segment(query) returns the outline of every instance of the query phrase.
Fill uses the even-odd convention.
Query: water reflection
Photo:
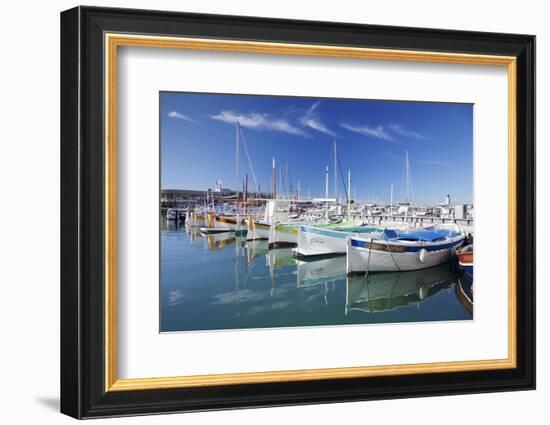
[[[346,315],[349,311],[356,310],[371,313],[392,310],[412,304],[417,305],[436,294],[443,289],[448,288],[453,284],[450,264],[446,263],[429,269],[405,272],[371,273],[366,276],[347,276],[346,307]]]
[[[268,250],[267,241],[246,241],[244,237],[235,237],[234,233],[203,235],[195,228],[188,228],[172,223],[161,224],[161,331],[205,330],[378,323],[437,320],[466,320],[472,318],[472,313],[458,296],[464,293],[456,288],[458,280],[451,266],[447,264],[421,271],[397,273],[372,273],[368,275],[346,276],[346,256],[307,261],[297,260],[291,248]]]

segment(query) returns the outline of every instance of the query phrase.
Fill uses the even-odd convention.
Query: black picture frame
[[[535,37],[531,35],[504,34],[260,18],[90,7],[77,7],[61,13],[61,412],[76,418],[81,418],[321,403],[535,389]],[[104,297],[104,145],[104,32],[131,33],[287,43],[296,43],[442,52],[513,56],[517,59],[517,367],[513,369],[289,382],[133,391],[105,392]]]

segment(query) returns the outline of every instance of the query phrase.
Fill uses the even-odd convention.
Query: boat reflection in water
[[[237,240],[235,233],[225,232],[226,233],[201,234],[206,240],[209,251],[214,251],[219,250],[227,246],[233,245]]]
[[[263,257],[267,255],[269,250],[268,249],[268,240],[257,239],[255,240],[246,240],[246,246],[247,260],[249,264],[253,263],[255,258],[259,257]]]
[[[464,302],[463,292],[457,288],[459,279],[449,262],[433,268],[408,272],[384,272],[346,276],[346,256],[326,257],[306,260],[297,258],[292,248],[268,249],[268,240],[248,240],[244,237],[235,237],[235,233],[201,234],[198,229],[166,223],[161,229],[161,271],[160,275],[161,305],[161,332],[343,325],[454,320],[471,320],[473,315]]]
[[[451,286],[453,282],[451,268],[448,262],[438,266],[423,270],[403,272],[371,273],[367,275],[352,275],[347,277],[346,294],[346,313],[355,310],[371,313],[394,310],[412,304],[417,305],[438,293],[442,290]]]
[[[314,261],[309,261],[297,260],[297,267],[298,287],[314,286],[314,285],[330,283],[342,279],[346,276],[346,259],[344,255],[331,258],[325,258]]]

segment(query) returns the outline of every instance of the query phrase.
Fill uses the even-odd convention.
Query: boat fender
[[[426,249],[422,248],[419,252],[418,257],[420,261],[420,262],[424,263],[425,259],[426,261],[426,255],[427,257],[428,251]]]
[[[420,300],[424,300],[426,297],[428,293],[428,288],[424,287],[426,286],[421,286],[418,291],[418,296]]]

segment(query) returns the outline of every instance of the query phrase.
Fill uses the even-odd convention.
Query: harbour
[[[306,260],[298,258],[292,248],[269,249],[267,240],[247,240],[230,232],[206,235],[195,228],[161,218],[161,328],[163,332],[223,330],[238,329],[348,325],[456,320],[471,320],[474,314],[465,306],[464,291],[461,287],[461,273],[455,260],[428,269],[404,272],[347,274],[345,255]]]

